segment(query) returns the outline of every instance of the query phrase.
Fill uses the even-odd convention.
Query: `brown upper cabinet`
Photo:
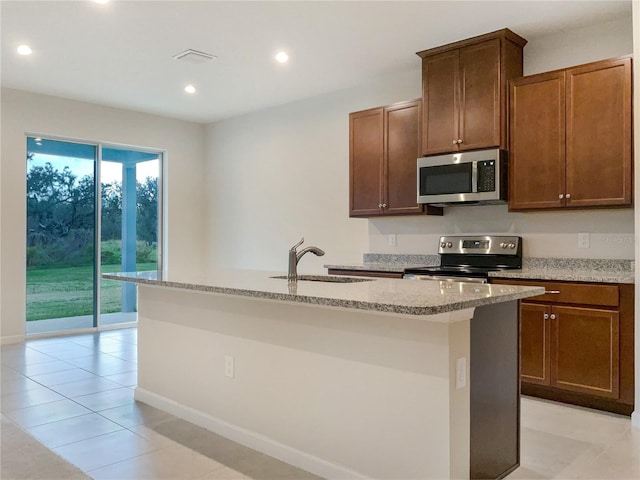
[[[352,113],[349,115],[350,131],[350,217],[366,217],[387,215],[430,214],[442,214],[442,209],[417,204],[417,160],[419,153],[421,101],[419,99]]]
[[[548,209],[619,206],[630,206],[632,199],[632,89],[632,58],[625,57],[596,62],[561,70],[524,77],[511,82],[510,101],[510,210]]]
[[[422,117],[422,155],[428,155],[496,147],[508,149],[507,103],[508,99],[508,80],[523,76],[522,51],[527,41],[508,29],[501,30],[417,53],[422,59],[423,110]]]

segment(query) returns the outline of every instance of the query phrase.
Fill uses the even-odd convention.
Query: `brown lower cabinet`
[[[634,403],[633,359],[634,319],[633,307],[634,299],[633,285],[621,284],[603,284],[568,282],[528,281],[494,279],[491,283],[544,286],[547,294],[520,301],[521,344],[520,373],[521,393],[627,415],[633,411]]]
[[[360,276],[369,277],[386,278],[390,278],[403,279],[403,273],[401,272],[375,271],[377,270],[356,270],[334,269],[328,269],[328,275],[339,275]]]

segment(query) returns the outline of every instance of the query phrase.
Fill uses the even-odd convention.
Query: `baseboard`
[[[25,335],[16,335],[14,336],[4,336],[0,337],[0,345],[13,344],[17,343],[21,343],[25,341]]]
[[[271,439],[263,435],[229,423],[178,403],[172,400],[139,387],[136,387],[134,396],[136,400],[165,411],[245,446],[329,480],[338,480],[351,479],[368,480],[369,477],[343,466],[332,463]]]
[[[637,410],[633,412],[631,416],[632,426],[633,426],[640,429],[640,410]]]

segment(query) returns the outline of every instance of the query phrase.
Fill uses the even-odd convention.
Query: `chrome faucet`
[[[289,251],[288,272],[287,278],[289,282],[297,282],[297,265],[300,260],[306,253],[311,252],[318,256],[322,256],[326,253],[317,247],[312,246],[305,248],[301,251],[297,253],[297,249],[304,241],[303,237],[299,242],[294,245]]]

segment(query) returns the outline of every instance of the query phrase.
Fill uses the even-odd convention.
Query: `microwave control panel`
[[[477,192],[488,192],[495,191],[496,187],[495,182],[495,160],[488,160],[486,161],[481,161],[477,162]]]

